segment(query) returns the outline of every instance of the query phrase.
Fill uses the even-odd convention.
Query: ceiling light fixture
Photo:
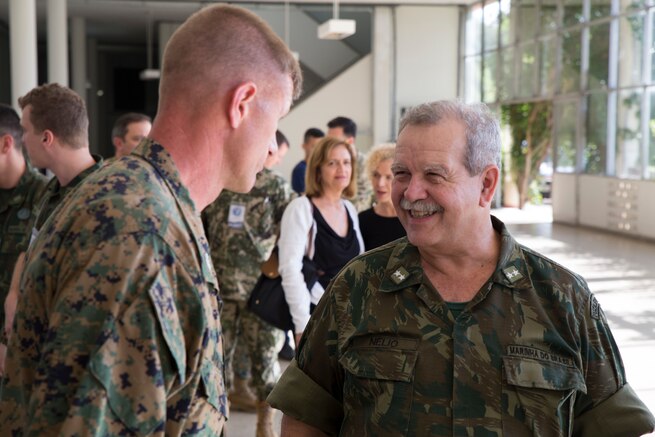
[[[334,0],[333,5],[333,18],[319,25],[317,32],[319,39],[338,40],[348,37],[354,34],[356,30],[356,24],[355,20],[345,19],[339,19],[339,9],[338,0]]]
[[[153,38],[152,11],[148,11],[146,30],[147,58],[147,68],[141,71],[139,75],[140,79],[145,81],[150,80],[156,80],[160,79],[161,73],[159,69],[154,69],[152,61],[153,61]]]

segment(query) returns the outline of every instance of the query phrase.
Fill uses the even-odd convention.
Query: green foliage
[[[529,196],[529,187],[531,182],[537,179],[539,167],[550,151],[552,142],[553,105],[551,101],[534,102],[506,105],[502,106],[502,120],[504,124],[509,125],[511,134],[512,142],[510,150],[510,173],[513,181],[517,184],[520,200],[520,207],[523,207]]]

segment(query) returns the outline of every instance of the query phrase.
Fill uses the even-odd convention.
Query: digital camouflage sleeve
[[[356,257],[335,279],[314,312],[299,348],[298,362],[293,361],[267,400],[276,408],[331,435],[352,436],[586,436],[639,436],[654,429],[655,419],[627,384],[621,359],[604,314],[583,279],[563,267],[518,244],[495,218],[494,226],[502,235],[501,255],[496,272],[456,319],[422,272],[418,250],[404,239]]]
[[[47,221],[28,252],[14,334],[11,339],[6,367],[8,372],[0,391],[0,435],[55,435],[219,435],[227,412],[222,370],[223,360],[216,279],[199,215],[181,181],[170,155],[159,145],[145,139],[133,154],[107,165],[92,174],[64,200],[57,215]]]

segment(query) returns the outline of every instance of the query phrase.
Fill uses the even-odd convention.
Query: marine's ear
[[[230,94],[229,102],[228,117],[230,125],[234,129],[238,128],[249,113],[255,97],[257,93],[257,87],[255,83],[251,81],[247,81],[236,86]]]
[[[498,185],[500,175],[499,168],[495,165],[489,165],[480,174],[481,187],[480,200],[480,206],[485,207],[490,205]]]
[[[42,133],[41,135],[44,146],[51,146],[55,139],[54,133],[50,130],[49,129],[45,129]]]
[[[14,139],[10,134],[7,134],[0,136],[0,153],[5,154],[9,152],[14,146]]]

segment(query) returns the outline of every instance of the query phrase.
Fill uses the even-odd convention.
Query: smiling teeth
[[[421,218],[429,216],[434,214],[435,211],[423,211],[411,210],[411,213],[412,217],[417,218]]]

